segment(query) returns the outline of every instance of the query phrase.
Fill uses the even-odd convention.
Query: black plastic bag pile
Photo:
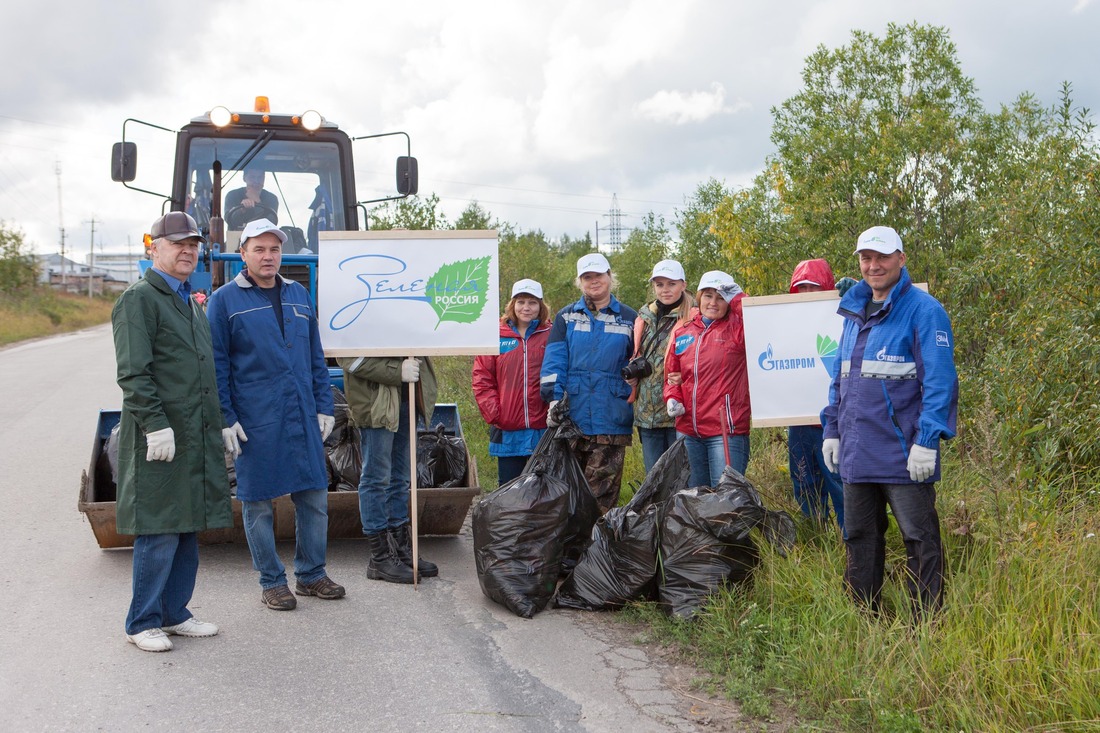
[[[466,485],[467,462],[466,457],[466,446],[463,439],[453,435],[447,435],[444,424],[438,424],[431,430],[418,432],[416,453],[417,483],[419,488],[447,488]]]
[[[686,449],[682,438],[661,456],[627,505],[613,508],[597,521],[592,530],[590,543],[571,574],[562,584],[555,599],[555,606],[585,610],[616,610],[633,600],[655,600],[657,596],[657,577],[660,510],[669,497],[687,487],[690,471]]]
[[[361,475],[362,465],[360,430],[350,423],[350,407],[344,394],[334,386],[330,386],[334,404],[334,427],[324,444],[329,491],[357,491]]]
[[[522,617],[529,618],[546,607],[553,595],[564,559],[570,552],[577,556],[600,512],[570,445],[570,440],[580,435],[572,421],[566,420],[558,427],[546,432],[521,475],[481,499],[474,506],[472,522],[476,570],[483,594]]]
[[[555,600],[556,606],[589,610],[613,610],[630,601],[659,599],[663,609],[678,617],[689,618],[701,608],[711,594],[725,584],[747,582],[760,560],[758,549],[749,532],[756,527],[783,556],[795,539],[795,524],[788,514],[765,509],[755,488],[735,470],[727,467],[717,487],[686,488],[690,471],[682,438],[661,457],[628,505],[611,510],[594,526],[589,546],[570,577],[562,585]]]

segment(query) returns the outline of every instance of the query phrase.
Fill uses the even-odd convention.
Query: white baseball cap
[[[687,280],[683,266],[679,262],[670,259],[658,262],[654,267],[651,276],[651,280],[658,277],[662,277],[671,280]]]
[[[541,284],[535,280],[531,279],[521,279],[514,284],[512,288],[511,295],[513,298],[521,294],[529,294],[541,300],[543,297],[543,289]]]
[[[287,240],[287,235],[277,225],[266,219],[258,219],[250,222],[243,229],[240,240],[240,246],[243,247],[247,239],[261,235],[269,232],[275,234],[283,245]]]
[[[610,271],[610,265],[606,257],[599,253],[591,253],[585,255],[578,260],[577,265],[577,277],[589,272],[606,273]]]
[[[856,253],[865,250],[873,250],[885,255],[889,255],[896,251],[903,252],[903,246],[900,236],[893,228],[885,226],[875,226],[868,229],[861,234],[857,241]]]
[[[732,276],[727,273],[720,271],[707,271],[701,278],[698,288],[699,291],[708,288],[721,290],[723,288],[728,288],[736,284]]]

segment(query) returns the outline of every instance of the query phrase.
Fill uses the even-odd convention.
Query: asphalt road
[[[219,623],[223,633],[209,640],[174,637],[175,651],[159,654],[142,652],[124,640],[123,623],[130,596],[131,551],[99,549],[88,523],[76,509],[81,471],[89,466],[98,410],[120,408],[109,326],[0,349],[0,553],[9,567],[0,580],[0,730],[131,730],[628,731],[694,731],[702,722],[695,702],[670,685],[670,667],[633,643],[611,616],[549,609],[527,621],[484,598],[477,583],[468,528],[456,537],[422,539],[421,554],[440,565],[440,578],[423,580],[419,590],[365,579],[366,544],[358,540],[336,540],[329,546],[328,571],[349,593],[340,602],[301,598],[295,612],[273,612],[260,605],[257,579],[245,545],[204,546],[192,610],[198,618]],[[280,548],[288,565],[294,548],[286,543]]]

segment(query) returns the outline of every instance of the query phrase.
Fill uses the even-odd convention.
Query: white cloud
[[[739,98],[733,105],[725,105],[725,87],[720,82],[712,82],[710,91],[697,91],[689,92],[662,90],[637,104],[634,109],[638,116],[661,123],[677,125],[700,122],[720,114],[734,114],[739,111],[751,108],[751,104]]]

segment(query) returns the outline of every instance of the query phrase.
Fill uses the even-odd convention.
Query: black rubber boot
[[[393,541],[394,554],[399,561],[411,571],[412,567],[412,554],[410,526],[407,524],[387,530]],[[438,575],[438,567],[434,564],[418,557],[417,571],[420,577],[434,577]]]
[[[371,552],[367,568],[367,578],[394,583],[410,584],[414,581],[411,567],[405,565],[394,555],[389,538],[389,532],[378,533],[366,535]]]

